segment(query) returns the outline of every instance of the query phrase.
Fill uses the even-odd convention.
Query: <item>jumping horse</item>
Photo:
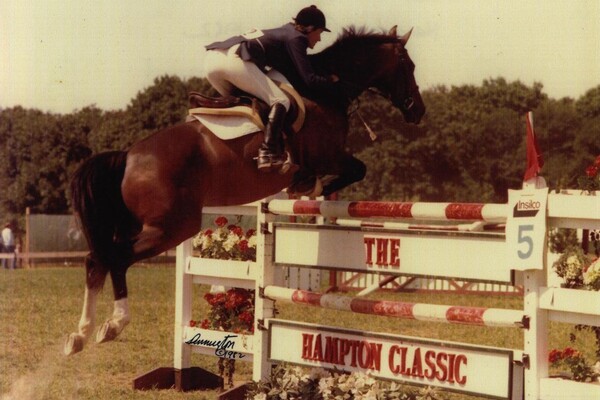
[[[243,204],[265,198],[290,186],[294,174],[259,173],[254,158],[262,141],[262,132],[223,142],[197,120],[161,130],[136,143],[127,151],[114,151],[97,154],[84,162],[74,176],[71,189],[74,211],[79,217],[90,251],[85,260],[86,284],[83,310],[77,332],[69,335],[63,348],[67,356],[81,351],[94,330],[97,296],[110,273],[115,298],[113,315],[97,330],[96,341],[100,343],[113,340],[131,320],[127,300],[126,270],[135,262],[158,255],[197,233],[201,225],[202,207]],[[332,175],[336,177],[323,187],[323,194],[329,194],[362,179],[366,171],[365,164],[344,151],[348,128],[348,110],[352,102],[367,89],[375,90],[390,100],[402,113],[406,122],[418,124],[426,111],[414,77],[414,65],[405,47],[411,32],[399,38],[394,27],[387,34],[370,32],[352,27],[345,30],[333,44],[318,54],[310,55],[316,70],[339,76],[344,90],[317,101],[305,99],[306,115],[302,129],[287,140],[303,173],[309,176]]]

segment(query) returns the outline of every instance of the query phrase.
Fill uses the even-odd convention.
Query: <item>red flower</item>
[[[217,294],[206,293],[204,297],[207,302],[212,306],[215,306],[221,304],[226,300],[225,298],[225,294],[223,293],[215,293]]]
[[[238,290],[234,288],[227,292],[227,299],[225,303],[225,308],[231,310],[235,309],[242,305],[248,298],[247,291],[243,290]]]
[[[241,227],[237,226],[230,226],[229,229],[232,233],[236,234],[238,237],[242,237],[243,235],[243,230]]]
[[[215,224],[219,227],[221,227],[225,226],[228,222],[228,221],[224,216],[220,216],[215,220]]]
[[[240,314],[239,314],[238,318],[249,327],[251,327],[253,324],[254,320],[254,316],[252,312],[246,310]]]
[[[562,358],[562,353],[561,351],[557,349],[554,349],[550,352],[549,357],[549,361],[550,363],[554,363],[560,361]]]
[[[256,230],[254,229],[248,229],[248,231],[246,233],[246,237],[249,238],[252,236],[254,236],[256,234]]]
[[[578,351],[570,347],[568,347],[564,349],[562,355],[563,358],[569,358],[578,356]]]
[[[196,325],[196,321],[192,320],[190,320],[189,325],[191,327],[195,327]]]
[[[204,231],[204,236],[211,236],[213,233],[214,232],[210,229],[208,229]]]
[[[585,172],[588,177],[593,178],[598,174],[599,166],[597,165],[591,165],[586,168]]]
[[[248,251],[249,247],[248,245],[248,241],[247,240],[243,240],[239,242],[239,247],[242,252],[244,252]]]
[[[201,328],[206,329],[208,329],[210,326],[210,321],[208,319],[204,319],[201,324]]]

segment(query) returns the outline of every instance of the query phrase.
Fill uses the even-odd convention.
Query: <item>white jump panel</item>
[[[270,353],[269,358],[271,362],[283,362],[311,367],[336,368],[343,371],[368,373],[372,376],[404,383],[430,386],[463,393],[475,394],[508,400],[512,395],[512,384],[513,354],[511,350],[435,341],[411,337],[343,329],[281,320],[269,320]]]
[[[344,228],[329,226],[314,227],[310,225],[274,224],[275,244],[275,263],[280,264],[360,271],[374,273],[401,274],[511,283],[513,274],[507,266],[504,235],[495,233],[480,233],[395,231],[374,229]]]

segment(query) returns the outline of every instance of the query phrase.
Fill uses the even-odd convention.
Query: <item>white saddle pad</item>
[[[188,121],[193,120],[197,120],[209,129],[218,137],[223,140],[229,140],[234,139],[253,133],[262,131],[259,127],[247,118],[243,117],[235,116],[205,115],[193,114],[195,115],[188,116]]]

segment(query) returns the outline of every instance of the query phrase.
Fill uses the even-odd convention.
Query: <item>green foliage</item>
[[[575,229],[561,228],[556,228],[548,232],[548,240],[549,250],[554,253],[561,254],[565,252],[569,248],[573,248],[580,247],[577,236],[577,232]]]
[[[0,198],[0,215],[10,217],[24,215],[26,207],[30,207],[32,213],[68,213],[70,204],[69,197],[69,185],[71,177],[81,162],[92,154],[109,150],[126,149],[135,142],[157,130],[183,121],[187,108],[187,93],[191,90],[208,92],[209,83],[205,80],[197,78],[184,81],[176,77],[164,76],[154,80],[154,85],[138,93],[126,110],[106,111],[90,106],[66,115],[55,114],[19,107],[0,109],[0,166],[0,186],[3,194]]]

